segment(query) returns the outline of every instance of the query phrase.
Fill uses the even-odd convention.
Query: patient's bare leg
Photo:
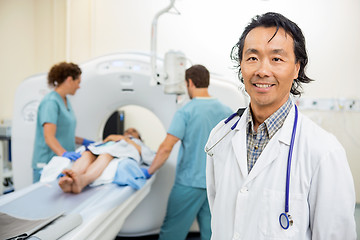
[[[84,187],[91,183],[102,174],[102,173],[109,163],[113,158],[114,157],[108,154],[101,154],[96,159],[88,168],[84,174],[77,174],[76,172],[72,171],[70,174],[71,178],[73,179],[72,190],[73,193],[80,193]]]
[[[71,173],[76,172],[76,173],[81,174],[85,173],[90,164],[93,163],[96,158],[95,154],[94,156],[90,151],[86,151],[84,152],[83,152],[81,157],[74,162]],[[61,189],[65,192],[72,192],[73,177],[72,179],[69,169],[65,169],[62,173],[66,176],[60,178],[58,183]]]
[[[64,192],[68,193],[72,191],[72,186],[73,180],[69,175],[68,170],[70,169],[66,169],[62,172],[64,175],[66,175],[60,178],[58,183],[60,187],[63,191]]]
[[[81,157],[75,161],[71,169],[76,172],[80,174],[85,173],[88,167],[95,161],[96,157],[96,156],[89,151],[84,151],[86,152],[83,152]]]

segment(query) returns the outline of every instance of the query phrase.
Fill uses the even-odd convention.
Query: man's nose
[[[270,62],[267,60],[262,60],[264,61],[259,61],[257,71],[256,69],[255,75],[256,75],[262,78],[271,76],[272,75],[271,66]]]

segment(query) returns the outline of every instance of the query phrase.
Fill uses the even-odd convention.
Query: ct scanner
[[[111,184],[89,189],[77,195],[67,194],[62,193],[55,182],[51,184],[37,183],[32,185],[32,171],[31,164],[34,138],[37,107],[42,98],[50,91],[46,79],[47,75],[43,73],[28,78],[18,87],[15,98],[12,131],[12,163],[15,192],[0,197],[0,211],[19,217],[28,218],[44,218],[63,212],[67,214],[79,214],[83,220],[80,225],[61,237],[61,239],[114,239],[117,234],[127,236],[138,236],[148,234],[157,233],[162,223],[166,208],[168,195],[173,183],[177,154],[178,145],[172,152],[166,164],[147,183],[142,189],[136,191],[128,187],[121,187]],[[130,105],[137,105],[149,110],[157,116],[163,125],[164,129],[168,128],[175,112],[182,105],[177,102],[177,96],[164,94],[162,85],[150,86],[151,71],[150,54],[142,53],[117,53],[96,58],[80,65],[83,72],[82,77],[81,88],[75,96],[71,97],[71,101],[77,120],[76,135],[91,139],[99,139],[103,130],[108,117],[116,110],[123,106]],[[234,110],[247,105],[246,99],[235,83],[211,75],[211,83],[209,89],[210,94]],[[157,60],[160,65],[163,61]]]

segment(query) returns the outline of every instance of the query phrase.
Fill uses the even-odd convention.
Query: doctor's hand
[[[81,157],[81,154],[76,152],[64,152],[62,155],[62,157],[65,157],[71,160],[72,161],[74,161]]]
[[[147,168],[141,168],[141,169],[144,174],[146,178],[147,179],[151,178],[152,175],[150,174],[149,173]]]
[[[94,141],[83,138],[82,146],[83,145],[86,147],[91,144],[95,142]]]

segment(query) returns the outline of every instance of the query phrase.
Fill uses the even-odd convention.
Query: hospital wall
[[[181,50],[194,63],[204,64],[213,72],[233,81],[237,81],[233,63],[229,59],[231,48],[237,41],[244,27],[254,15],[272,11],[280,12],[294,21],[301,27],[306,38],[309,61],[307,72],[310,77],[316,80],[304,87],[303,97],[316,100],[327,99],[360,99],[358,70],[360,66],[360,2],[356,0],[306,0],[302,1],[286,0],[254,0],[250,1],[240,0],[180,0],[175,3],[177,9],[181,14],[167,14],[160,17],[158,23],[157,42],[158,56],[162,58],[167,50]],[[23,80],[30,75],[45,72],[55,63],[63,60],[81,63],[101,55],[125,51],[150,51],[151,24],[154,16],[161,9],[168,5],[169,0],[16,0],[0,0],[0,74],[0,123],[12,119],[15,90]],[[360,127],[360,111],[355,109],[338,108],[332,109],[326,107],[321,109],[301,109],[305,114],[338,138],[345,148],[353,175],[357,194],[357,202],[360,202]]]

